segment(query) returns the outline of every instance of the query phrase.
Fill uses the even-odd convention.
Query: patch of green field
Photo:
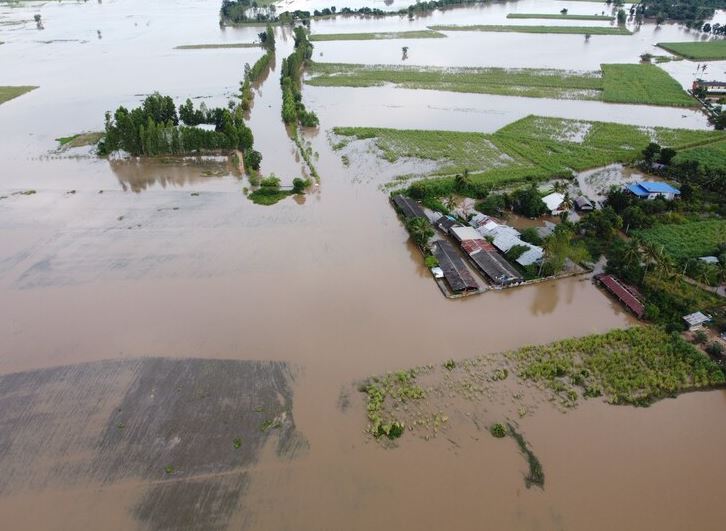
[[[726,171],[726,141],[708,144],[703,146],[699,146],[678,152],[675,161],[679,163],[690,161],[697,161],[701,167],[717,170]]]
[[[601,64],[603,75],[603,100],[607,102],[675,106],[694,106],[698,103],[686,93],[678,82],[662,69],[652,64]]]
[[[310,36],[309,41],[329,41],[352,40],[381,40],[406,39],[446,38],[446,35],[432,30],[419,30],[417,31],[389,32],[365,33],[349,33],[327,34],[314,34]]]
[[[37,86],[0,86],[0,104],[20,96],[37,88]]]
[[[507,19],[536,19],[575,20],[609,21],[613,21],[615,17],[603,15],[588,15],[566,14],[565,15],[559,14],[546,14],[526,13],[522,14],[516,13],[511,13],[507,15]]]
[[[544,26],[508,25],[435,25],[428,28],[437,31],[468,31],[501,32],[538,33],[564,34],[601,35],[633,35],[626,27],[607,27],[565,26]]]
[[[248,198],[255,204],[268,206],[273,205],[282,200],[292,195],[291,192],[283,190],[277,190],[271,191],[261,188],[248,193]]]
[[[660,225],[647,229],[634,232],[645,241],[658,247],[662,247],[666,253],[676,260],[681,261],[692,258],[716,254],[718,245],[726,241],[726,220],[714,220],[694,221],[681,224]]]
[[[467,169],[473,184],[499,186],[503,184],[533,179],[541,180],[618,162],[630,162],[637,158],[648,143],[655,142],[678,150],[690,146],[726,141],[726,133],[718,131],[699,131],[680,129],[648,128],[612,123],[529,116],[511,124],[491,134],[455,132],[343,127],[335,128],[334,132],[339,135],[361,139],[374,139],[382,157],[392,162],[403,156],[441,162],[433,176],[449,176],[442,179],[429,179],[424,182],[431,194],[440,196],[450,194],[453,181],[452,175]]]
[[[596,100],[600,98],[599,92],[602,88],[602,80],[598,72],[573,72],[551,69],[460,68],[418,67],[383,65],[364,65],[329,63],[314,63],[308,71],[315,77],[305,82],[311,85],[324,86],[369,87],[391,83],[403,88],[441,90],[457,92],[480,93],[521,96]]]
[[[228,48],[232,49],[237,48],[257,48],[262,45],[258,43],[220,43],[218,44],[205,44],[183,45],[177,46],[173,49],[187,50],[192,49],[223,49]]]
[[[59,143],[61,148],[74,148],[97,144],[99,141],[105,134],[104,132],[87,132],[65,137],[61,137],[56,139]]]
[[[726,39],[719,38],[704,42],[679,42],[657,43],[658,46],[670,52],[687,58],[693,60],[722,60],[726,59]]]

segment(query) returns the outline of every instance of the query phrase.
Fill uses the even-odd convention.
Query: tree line
[[[275,36],[272,28],[269,24],[265,31],[258,35],[262,45],[266,50],[265,54],[251,66],[247,63],[245,64],[243,80],[240,85],[240,92],[239,96],[241,108],[245,111],[249,111],[253,100],[252,84],[258,81],[274,60],[275,46]]]
[[[301,84],[302,69],[312,56],[313,47],[307,37],[307,33],[304,27],[296,27],[294,31],[294,51],[282,61],[281,74],[282,98],[282,118],[285,124],[292,125],[299,123],[305,127],[316,127],[319,122],[317,115],[312,111],[308,111],[302,101]]]

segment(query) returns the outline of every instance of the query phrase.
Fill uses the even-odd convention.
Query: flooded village
[[[17,530],[74,529],[596,529],[721,530],[726,398],[726,5],[720,0],[617,2],[550,0],[412,2],[408,0],[169,0],[161,3],[137,0],[2,0],[0,9],[0,527]]]

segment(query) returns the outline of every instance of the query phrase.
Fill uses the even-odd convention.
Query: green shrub
[[[490,428],[490,434],[496,438],[502,438],[506,436],[507,435],[506,428],[500,423],[494,423]]]

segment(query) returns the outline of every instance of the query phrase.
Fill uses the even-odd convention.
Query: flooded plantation
[[[368,127],[490,134],[528,116],[686,129],[705,135],[711,125],[700,109],[400,88],[311,86],[301,76],[302,103],[319,118],[319,126],[284,125],[283,65],[296,50],[291,25],[274,24],[275,50],[272,61],[252,86],[253,100],[243,119],[263,160],[253,175],[228,151],[149,157],[116,153],[104,158],[84,140],[104,131],[106,111],[137,108],[153,92],[209,109],[232,109],[246,72],[266,51],[259,44],[265,25],[220,25],[220,2],[210,0],[49,2],[0,2],[0,87],[28,88],[0,105],[0,519],[11,529],[482,529],[721,529],[720,483],[726,472],[724,459],[726,391],[716,387],[639,407],[609,404],[602,398],[583,399],[567,412],[542,382],[516,381],[491,382],[476,403],[443,387],[426,414],[444,427],[419,436],[407,427],[402,437],[384,445],[367,431],[367,396],[359,390],[368,377],[433,366],[432,382],[455,373],[442,364],[483,357],[497,367],[517,349],[642,325],[584,275],[543,281],[451,300],[442,296],[421,253],[389,202],[389,194],[456,161],[404,155],[391,162],[370,137],[345,144],[332,129]],[[636,63],[644,52],[667,55],[656,43],[701,40],[699,34],[678,24],[628,23],[633,35],[574,35],[451,31],[443,38],[313,41],[312,60],[318,63],[599,70],[602,63]],[[509,13],[613,14],[605,3],[519,0],[384,17],[321,17],[310,21],[311,34],[425,32],[432,25],[611,25],[611,21],[507,19]],[[602,201],[610,185],[640,180],[640,170],[619,164],[580,171],[568,184],[594,200]],[[296,179],[312,178],[307,188],[270,206],[254,204],[247,196],[255,179],[275,175],[286,193]],[[494,438],[488,429],[494,423],[512,424],[541,464],[546,477],[544,488],[527,488],[528,459],[514,437]],[[695,63],[673,60],[661,66],[686,89],[694,79]],[[556,215],[532,219],[510,213],[505,221],[521,231],[560,224]],[[336,7],[406,10],[410,2],[345,2]],[[329,8],[323,0],[278,2],[276,12]],[[482,288],[491,282],[462,254]],[[726,62],[708,63],[715,76],[724,73]],[[726,22],[720,10],[712,21]]]

